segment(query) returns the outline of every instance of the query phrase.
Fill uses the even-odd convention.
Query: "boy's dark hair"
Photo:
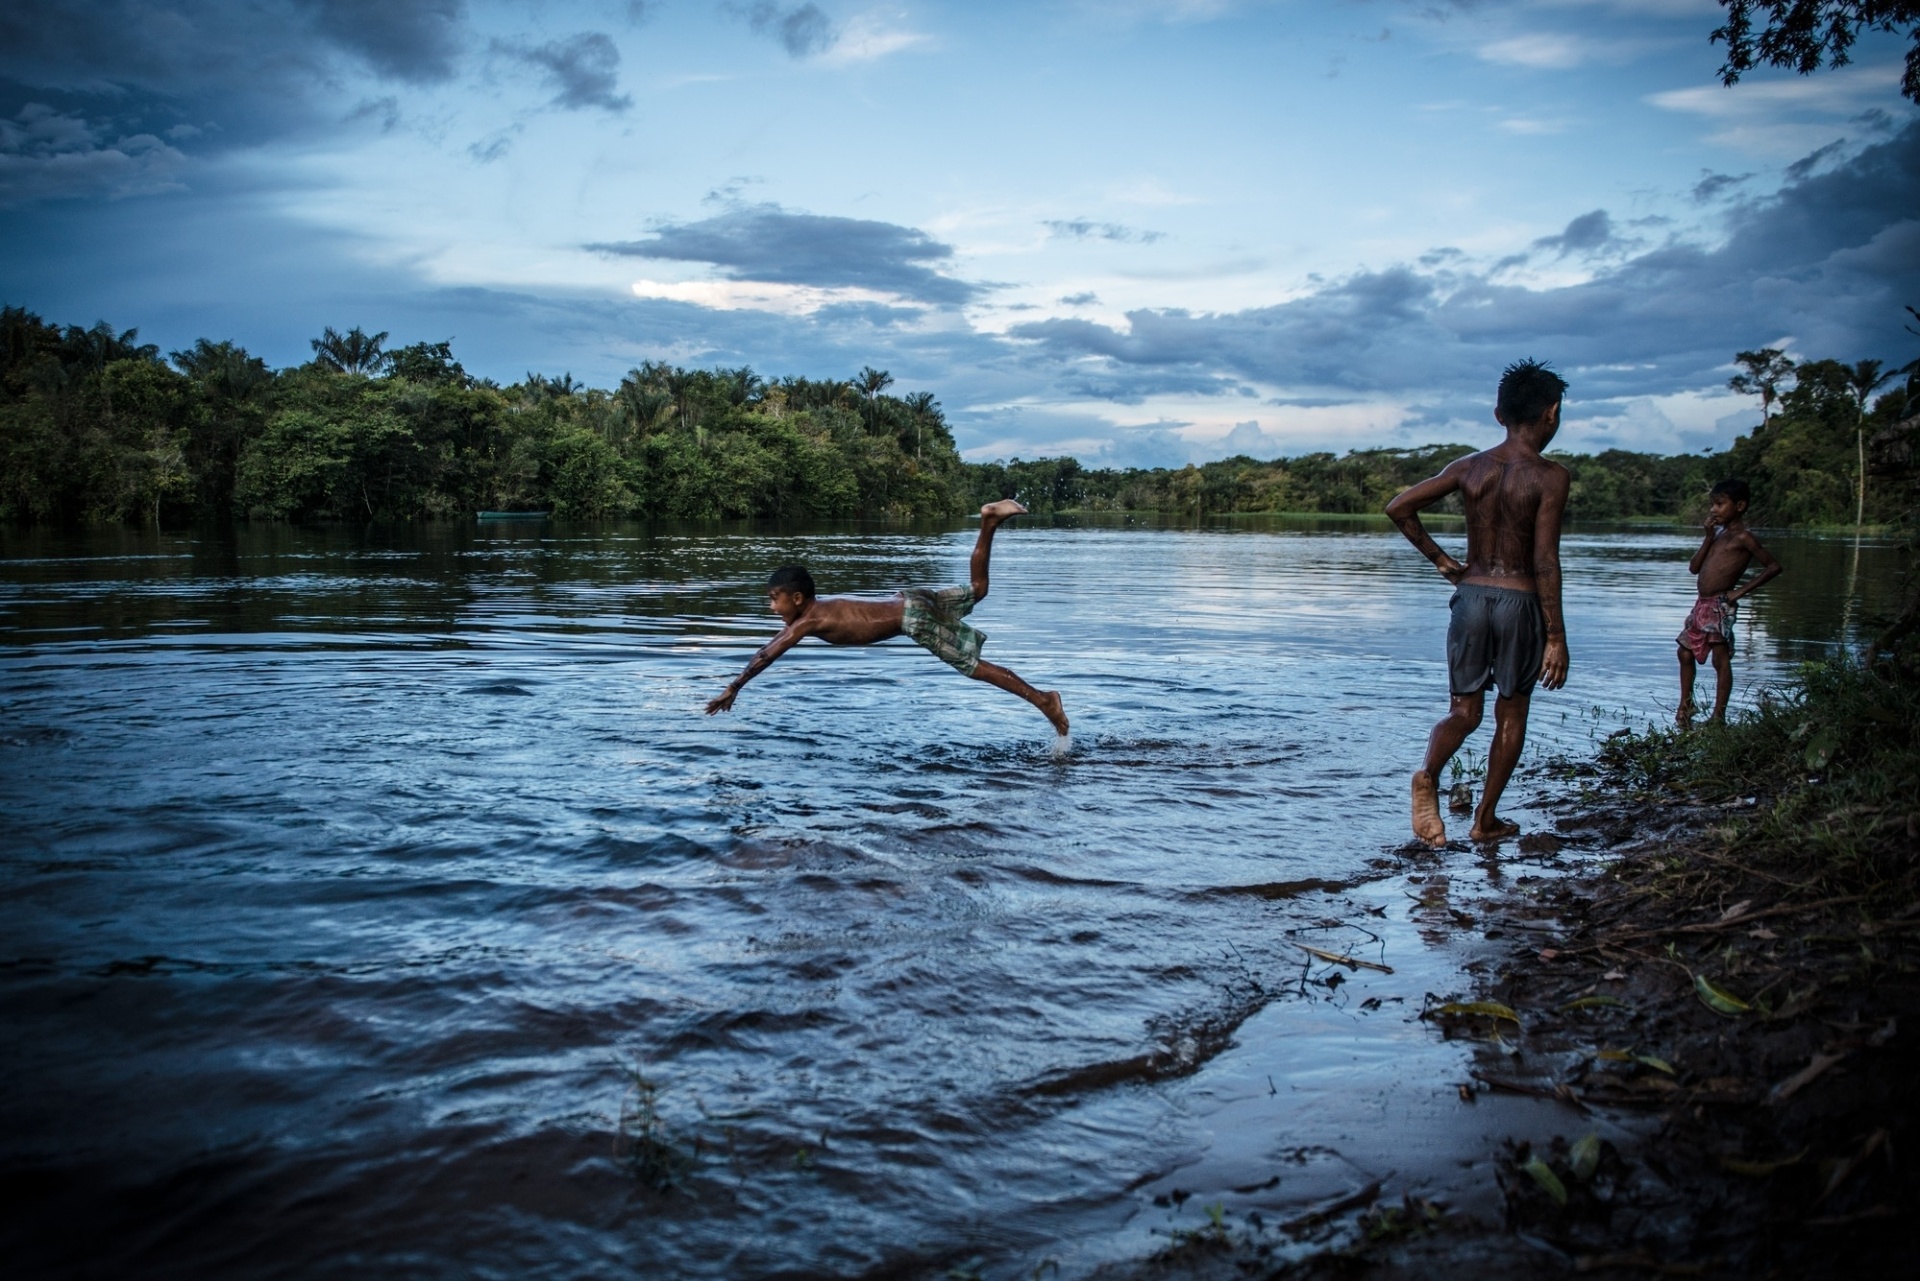
[[[1751,489],[1745,481],[1738,478],[1728,478],[1717,483],[1710,492],[1709,497],[1723,494],[1736,503],[1751,504]]]
[[[1498,387],[1496,407],[1501,420],[1512,426],[1529,426],[1539,422],[1551,408],[1562,400],[1568,384],[1545,363],[1531,359],[1524,359],[1509,365],[1504,371]]]
[[[773,571],[768,580],[768,589],[796,591],[808,600],[817,596],[814,580],[808,570],[800,565],[794,564],[782,566]]]

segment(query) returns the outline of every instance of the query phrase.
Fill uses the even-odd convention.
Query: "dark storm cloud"
[[[617,113],[632,107],[631,96],[617,94],[620,51],[605,33],[587,32],[536,46],[495,41],[493,48],[498,52],[542,69],[551,87],[557,91],[552,104],[571,110],[598,108]]]
[[[1554,249],[1561,256],[1571,253],[1592,253],[1604,248],[1614,239],[1613,222],[1606,210],[1600,209],[1574,218],[1559,235],[1540,238],[1533,242],[1534,249]]]
[[[816,4],[810,3],[786,9],[767,0],[747,6],[729,6],[731,11],[745,18],[751,30],[775,40],[795,59],[825,52],[838,41],[838,32],[830,19]]]
[[[17,127],[0,144],[6,198],[14,202],[90,194],[121,195],[150,188],[160,169],[178,172],[191,152],[243,145],[367,116],[339,102],[341,73],[364,73],[385,82],[432,83],[451,78],[468,39],[462,0],[8,0],[0,5],[0,117],[31,126],[23,112],[46,112],[78,122],[76,136],[52,151],[22,145]],[[397,111],[378,113],[390,128]]]
[[[1212,315],[1163,310],[1131,311],[1124,329],[1070,318],[1019,325],[1009,331],[1064,370],[1091,357],[1112,388],[1149,393],[1188,382],[1196,374],[1232,376],[1277,386],[1422,397],[1441,421],[1461,405],[1483,399],[1490,373],[1520,354],[1555,358],[1583,401],[1662,394],[1719,386],[1732,351],[1790,334],[1808,355],[1904,357],[1912,342],[1900,332],[1901,303],[1920,296],[1920,127],[1909,125],[1898,137],[1729,213],[1726,242],[1713,249],[1677,244],[1629,258],[1580,285],[1542,289],[1501,283],[1492,275],[1457,266],[1425,271],[1402,267],[1360,273],[1278,306]],[[1600,242],[1602,227],[1587,214],[1554,240],[1580,247]]]
[[[1729,193],[1735,188],[1749,181],[1753,174],[1729,175],[1703,170],[1701,179],[1691,190],[1691,198],[1696,203],[1704,204]]]
[[[1165,233],[1134,228],[1119,224],[1081,219],[1068,220],[1049,220],[1042,222],[1055,238],[1077,240],[1098,239],[1117,242],[1152,243],[1164,238]]]
[[[315,33],[358,56],[374,72],[388,78],[417,83],[436,83],[452,78],[464,40],[464,0],[303,0],[299,7],[312,12]]]
[[[644,240],[590,244],[585,248],[602,253],[651,259],[711,264],[731,280],[816,286],[867,288],[934,305],[959,305],[979,294],[981,287],[941,274],[926,265],[951,259],[952,248],[917,229],[879,221],[789,212],[772,203],[735,208],[705,220],[664,226]]]

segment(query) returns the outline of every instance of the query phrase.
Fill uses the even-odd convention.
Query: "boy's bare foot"
[[[1056,730],[1057,734],[1063,737],[1069,735],[1069,721],[1064,712],[1062,699],[1058,691],[1044,691],[1038,705]]]
[[[1447,843],[1445,825],[1439,810],[1437,782],[1423,769],[1412,774],[1412,824],[1415,835],[1431,846],[1438,847]]]
[[[1476,820],[1469,834],[1469,839],[1475,842],[1492,842],[1518,835],[1520,831],[1519,824],[1500,818],[1496,815]]]
[[[1028,509],[1013,499],[1005,499],[983,505],[979,511],[983,520],[998,523],[1013,516],[1026,513]]]

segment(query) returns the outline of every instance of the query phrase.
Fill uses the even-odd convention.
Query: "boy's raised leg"
[[[1446,843],[1446,833],[1438,802],[1438,782],[1446,764],[1482,721],[1484,693],[1452,696],[1449,715],[1435,725],[1431,732],[1424,766],[1412,776],[1412,825],[1417,838],[1437,847]]]
[[[1690,726],[1695,712],[1694,693],[1696,662],[1691,652],[1682,646],[1677,650],[1680,670],[1680,700],[1676,715],[1676,724],[1683,728]]]
[[[1058,692],[1037,690],[1011,670],[980,659],[972,672],[973,677],[1019,696],[1040,710],[1052,724],[1058,734],[1064,737],[1069,734],[1069,721],[1064,712],[1061,698]]]
[[[1497,817],[1497,804],[1509,780],[1524,746],[1531,694],[1503,695],[1495,698],[1495,733],[1489,752],[1487,776],[1482,799],[1468,837],[1475,841],[1491,841],[1519,834],[1519,825]]]
[[[993,535],[999,524],[1012,517],[1026,513],[1027,509],[1015,500],[1006,499],[981,506],[981,528],[970,561],[970,582],[976,605],[989,594],[989,565]]]

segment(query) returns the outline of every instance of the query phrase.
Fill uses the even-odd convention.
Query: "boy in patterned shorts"
[[[1734,628],[1738,601],[1781,573],[1783,568],[1743,523],[1750,500],[1750,489],[1742,479],[1720,481],[1712,490],[1703,541],[1691,560],[1688,571],[1697,575],[1697,599],[1677,640],[1680,669],[1680,701],[1675,721],[1683,727],[1690,725],[1695,713],[1694,692],[1696,665],[1710,662],[1715,672],[1716,684],[1712,721],[1723,721],[1732,686],[1731,661],[1734,645]],[[1751,563],[1757,561],[1762,570],[1745,584],[1739,582]]]
[[[903,633],[966,675],[1014,693],[1040,710],[1063,738],[1070,730],[1058,691],[1038,691],[1013,672],[978,657],[986,636],[962,621],[989,590],[988,568],[993,534],[1000,523],[1027,510],[1014,500],[1004,500],[981,507],[981,528],[970,561],[970,584],[940,589],[912,588],[886,601],[817,597],[811,573],[799,565],[782,566],[770,576],[767,592],[770,607],[786,624],[782,631],[755,654],[739,677],[705,707],[708,715],[730,710],[740,689],[802,639],[813,636],[835,645],[871,645]]]

